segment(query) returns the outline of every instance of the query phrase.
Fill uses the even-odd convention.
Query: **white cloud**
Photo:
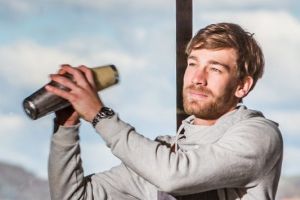
[[[2,0],[0,3],[1,6],[9,9],[17,13],[20,12],[24,12],[28,13],[32,11],[36,10],[43,6],[47,6],[51,5],[71,7],[74,6],[81,8],[95,9],[102,10],[111,10],[112,12],[117,9],[130,10],[150,10],[154,9],[157,10],[169,8],[173,5],[175,7],[176,2],[172,0],[167,0],[163,1],[157,0],[148,1],[130,0],[104,0],[100,1],[96,0],[78,0],[74,1],[70,0],[53,0],[45,1],[31,0],[21,1],[23,0],[8,1]],[[200,9],[211,8],[241,8],[266,6],[276,8],[291,8],[297,4],[297,0],[280,0],[276,1],[270,0],[242,0],[238,1],[232,0],[217,0],[213,1],[207,0],[198,0],[193,2],[196,11]]]
[[[74,8],[82,10],[82,9],[104,11],[102,12],[115,13],[117,10],[117,13],[124,12],[130,14],[130,11],[137,11],[144,10],[145,12],[151,10],[156,10],[156,11],[168,9],[172,5],[176,4],[171,0],[160,1],[158,0],[147,1],[127,0],[100,0],[102,1],[94,0],[75,0],[77,1],[69,0],[50,0],[46,1],[32,0],[18,0],[10,1],[0,0],[0,7],[4,8],[8,15],[15,18],[14,14],[20,16],[34,14],[42,12],[46,9],[46,5],[49,9],[49,7],[58,8],[56,9],[65,8],[70,9]]]
[[[24,121],[20,115],[13,114],[3,115],[5,114],[0,114],[0,124],[1,124],[0,128],[0,132],[1,140],[3,140],[3,137],[10,137],[15,134],[18,133],[18,130],[22,130],[25,126],[25,122]]]
[[[1,7],[4,7],[9,10],[18,13],[28,13],[33,10],[31,9],[33,8],[32,3],[31,1],[24,1],[20,0],[10,1],[1,0],[0,3]]]
[[[212,1],[208,0],[202,0],[194,1],[196,0],[193,1],[194,7],[194,11],[196,12],[201,11],[199,12],[207,11],[208,9],[213,11],[214,10],[243,10],[241,9],[247,10],[260,8],[277,9],[291,9],[299,4],[296,0],[275,0],[277,1],[270,0],[242,0],[238,1],[232,0],[216,0]]]
[[[73,62],[80,59],[78,59],[72,55],[58,49],[47,47],[42,46],[30,41],[22,41],[6,46],[0,46],[0,56],[2,63],[0,70],[0,75],[1,79],[6,81],[15,86],[19,86],[24,87],[40,86],[40,87],[48,81],[48,74],[56,72],[58,70],[58,66],[66,62]]]
[[[157,0],[147,1],[127,0],[118,0],[114,1],[108,0],[96,1],[98,0],[79,0],[75,1],[69,0],[62,1],[68,5],[74,5],[83,7],[98,8],[102,9],[109,8],[114,8],[124,6],[122,7],[126,9],[135,8],[156,8],[163,7],[168,5],[173,2],[171,0],[163,1]]]
[[[114,64],[123,68],[123,71],[127,74],[137,69],[142,69],[145,65],[146,61],[141,58],[136,58],[123,52],[115,50],[116,51],[104,50],[99,49],[92,52],[90,50],[88,55],[84,54],[82,56],[81,52],[76,52],[78,49],[71,50],[70,47],[46,47],[30,41],[22,41],[11,45],[0,47],[0,56],[2,63],[0,70],[0,76],[1,80],[5,80],[12,85],[19,87],[40,87],[48,81],[49,81],[48,76],[51,73],[55,73],[58,69],[60,64],[69,63],[75,66],[77,65],[93,63],[93,66],[97,66],[107,64]],[[78,48],[83,47],[82,43],[76,44]]]

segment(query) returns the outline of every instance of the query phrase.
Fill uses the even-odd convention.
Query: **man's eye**
[[[196,66],[196,64],[194,63],[188,63],[188,66]]]
[[[210,70],[214,72],[221,73],[223,72],[219,69],[214,67],[211,67]]]

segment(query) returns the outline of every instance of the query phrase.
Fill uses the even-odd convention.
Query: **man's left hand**
[[[87,121],[91,122],[96,115],[103,106],[103,105],[98,95],[92,71],[90,69],[83,65],[76,68],[69,65],[62,65],[61,69],[72,76],[72,80],[60,74],[51,74],[50,79],[68,88],[69,92],[50,85],[45,86],[46,90],[65,99],[69,101],[75,110],[79,113],[80,117]]]

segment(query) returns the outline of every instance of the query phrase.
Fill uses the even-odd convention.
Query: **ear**
[[[238,85],[236,90],[235,95],[237,98],[241,99],[246,96],[249,92],[253,84],[253,78],[251,76],[247,76],[242,80],[241,80],[239,85]]]

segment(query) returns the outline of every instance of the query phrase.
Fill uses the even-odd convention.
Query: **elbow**
[[[176,187],[175,186],[173,183],[166,183],[162,184],[158,187],[161,189],[159,190],[170,194],[172,194],[176,192],[178,188]]]
[[[158,184],[157,184],[160,190],[167,193],[173,194],[179,191],[183,188],[185,184],[184,183],[184,179],[177,176],[164,176]]]

